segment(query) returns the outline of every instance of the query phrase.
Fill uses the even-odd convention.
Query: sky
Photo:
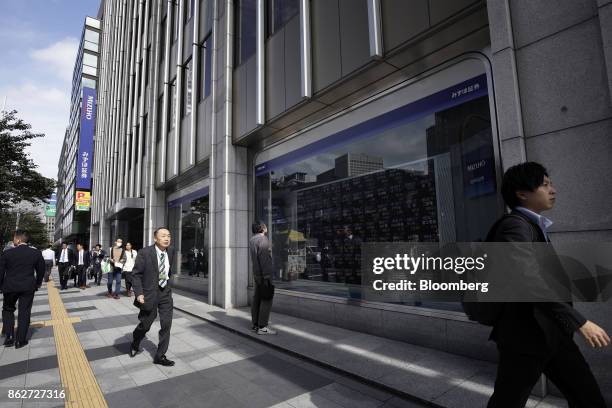
[[[44,138],[34,139],[29,151],[38,171],[46,177],[57,179],[58,163],[66,127],[68,126],[72,74],[85,16],[96,17],[100,0],[0,0],[0,110],[3,106],[6,97],[6,111],[16,109],[20,118],[32,125],[32,132],[46,134]]]

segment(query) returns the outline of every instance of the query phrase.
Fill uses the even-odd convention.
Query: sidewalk
[[[267,345],[317,365],[351,377],[356,380],[399,396],[431,406],[455,408],[485,407],[493,390],[496,368],[495,364],[371,335],[357,332],[277,313],[271,315],[271,324],[279,333],[275,336],[262,336],[250,332],[250,310],[246,308],[226,310],[203,303],[203,299],[189,294],[174,293],[174,307],[262,344]],[[526,407],[536,408],[568,407],[565,400],[548,395],[545,399],[531,397]]]
[[[299,359],[253,340],[221,328],[179,310],[175,310],[168,358],[176,362],[175,367],[162,367],[151,363],[156,348],[159,325],[157,320],[141,346],[145,350],[134,358],[128,356],[131,333],[137,323],[137,311],[132,304],[134,298],[123,296],[118,300],[106,298],[105,284],[84,290],[72,289],[60,292],[61,299],[80,343],[69,351],[77,353],[83,350],[107,407],[158,408],[162,407],[261,408],[267,407],[286,408],[319,407],[340,408],[369,407],[400,408],[416,408],[424,406],[354,380],[346,376]],[[20,350],[0,346],[0,404],[2,408],[25,407],[64,407],[64,400],[8,400],[7,394],[10,389],[59,389],[67,384],[64,375],[79,378],[83,371],[77,368],[60,373],[58,358],[62,359],[61,352],[56,347],[58,333],[50,326],[43,326],[40,322],[48,323],[52,317],[47,290],[43,288],[36,295],[34,303],[30,344]],[[65,406],[101,406],[78,398],[78,393],[67,390],[72,399]]]

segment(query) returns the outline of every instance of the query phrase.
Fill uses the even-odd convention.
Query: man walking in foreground
[[[0,260],[0,287],[4,295],[2,311],[3,331],[6,336],[4,347],[14,346],[18,349],[28,344],[27,335],[30,323],[31,310],[35,291],[41,286],[45,273],[45,263],[40,251],[28,246],[29,235],[27,231],[17,230],[14,234],[13,242],[15,246],[12,250],[4,252]],[[17,335],[14,337],[15,311],[18,302],[18,320]]]
[[[499,362],[494,392],[488,404],[489,408],[507,407],[512,408],[524,407],[532,389],[543,372],[554,383],[567,399],[570,408],[605,408],[606,405],[598,385],[587,363],[572,337],[574,332],[579,332],[591,347],[605,347],[610,343],[610,339],[604,330],[581,315],[570,303],[554,302],[535,303],[505,303],[489,337],[497,343],[499,354]],[[502,192],[505,203],[512,211],[510,216],[505,216],[491,233],[493,242],[550,242],[547,231],[552,222],[540,213],[552,209],[556,198],[556,192],[544,167],[538,163],[528,162],[509,168],[503,177]]]
[[[57,262],[60,280],[60,288],[63,290],[67,289],[67,284],[70,274],[70,268],[74,266],[75,262],[74,255],[73,251],[69,248],[67,243],[64,242],[59,252],[58,252],[56,260]]]
[[[170,248],[171,236],[169,229],[161,227],[154,232],[155,244],[144,248],[139,252],[132,273],[132,284],[136,299],[133,304],[141,309],[138,316],[140,322],[133,333],[133,339],[130,349],[130,356],[134,357],[139,351],[140,343],[150,328],[158,313],[160,317],[160,326],[158,347],[153,363],[167,366],[174,366],[174,362],[165,357],[169,344],[173,310],[173,303],[171,287],[172,277],[172,266],[174,259],[174,250]]]
[[[263,222],[259,221],[252,224],[252,229],[253,235],[249,242],[249,246],[253,267],[253,273],[255,284],[254,292],[251,309],[252,315],[252,330],[258,334],[277,334],[268,325],[269,318],[272,306],[272,298],[266,299],[262,296],[262,292],[269,291],[272,284],[273,265],[272,260],[271,246],[267,237],[267,227]]]

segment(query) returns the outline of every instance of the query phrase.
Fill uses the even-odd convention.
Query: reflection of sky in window
[[[274,170],[274,178],[285,176],[298,172],[302,172],[311,176],[315,176],[333,168],[335,164],[335,159],[347,153],[357,154],[361,153],[370,156],[384,158],[384,168],[395,167],[418,160],[427,158],[427,150],[426,129],[434,125],[436,120],[433,114],[420,119],[376,134],[370,137],[329,150],[308,158],[298,163],[289,165],[282,168]]]

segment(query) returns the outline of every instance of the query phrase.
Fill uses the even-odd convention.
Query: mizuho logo
[[[93,111],[93,106],[94,100],[93,96],[89,95],[87,98],[86,104],[85,107],[85,116],[87,120],[91,120],[92,119]]]

